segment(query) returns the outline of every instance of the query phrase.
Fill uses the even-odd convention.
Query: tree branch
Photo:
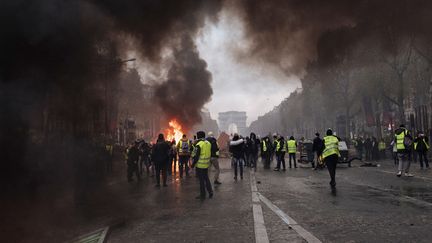
[[[398,103],[400,102],[398,102],[392,98],[388,96],[384,93],[382,93],[383,97],[390,101],[391,102],[398,106],[402,106]]]

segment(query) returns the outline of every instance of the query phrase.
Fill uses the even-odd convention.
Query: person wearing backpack
[[[180,178],[183,178],[183,171],[184,169],[187,177],[189,176],[189,167],[188,165],[192,149],[192,144],[190,140],[188,140],[186,134],[183,134],[182,138],[177,144],[177,150],[178,154],[179,166]]]
[[[222,184],[219,180],[220,170],[218,158],[219,158],[219,149],[218,144],[216,138],[214,138],[213,133],[212,131],[208,132],[208,137],[205,139],[210,142],[211,146],[211,154],[210,163],[215,169],[214,183],[215,185],[219,185]]]
[[[397,176],[400,177],[402,176],[402,171],[404,171],[404,176],[410,177],[414,176],[413,175],[409,173],[410,165],[410,161],[408,158],[413,141],[412,137],[409,133],[409,132],[402,123],[398,129],[396,129],[395,134],[394,141],[396,145],[398,159],[399,163],[398,166],[398,171]]]

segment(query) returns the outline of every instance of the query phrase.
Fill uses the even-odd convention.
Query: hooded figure
[[[158,137],[156,144],[153,146],[152,151],[152,160],[155,165],[156,179],[156,186],[160,188],[160,175],[162,171],[163,186],[165,187],[168,185],[166,184],[167,178],[167,169],[170,157],[170,153],[171,147],[169,143],[165,141],[164,136],[163,134],[159,134]]]
[[[233,135],[233,139],[230,143],[230,151],[232,154],[233,159],[233,163],[235,171],[234,170],[235,175],[234,180],[237,180],[238,168],[239,166],[240,172],[240,176],[242,180],[243,178],[243,168],[245,153],[245,141],[241,138],[240,138],[238,134]]]
[[[429,166],[429,163],[427,157],[427,153],[429,149],[430,146],[429,145],[428,139],[423,132],[419,131],[418,135],[414,142],[414,148],[416,153],[417,151],[419,159],[421,168],[422,169],[424,168],[423,163],[424,160],[425,164],[425,165],[428,170]]]

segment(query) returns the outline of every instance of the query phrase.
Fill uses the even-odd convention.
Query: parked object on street
[[[349,151],[347,146],[346,141],[339,141],[339,150],[340,156],[338,162],[339,163],[344,163],[348,164],[348,167],[351,167],[351,161],[354,159],[350,159],[349,156]]]

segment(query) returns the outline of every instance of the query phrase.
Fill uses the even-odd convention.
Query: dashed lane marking
[[[254,173],[251,169],[250,174],[250,180],[252,196],[252,205],[254,221],[254,225],[255,239],[256,243],[268,243],[269,241],[265,225],[264,220],[262,209],[258,195],[255,177]]]

